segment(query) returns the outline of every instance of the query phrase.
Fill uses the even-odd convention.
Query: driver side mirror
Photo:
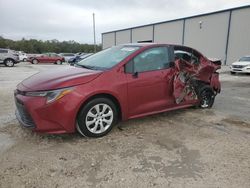
[[[132,74],[133,78],[138,78],[138,72],[135,72]]]
[[[124,71],[125,69],[125,73],[127,73],[128,75],[128,73],[131,74],[132,74],[133,78],[138,78],[138,72],[134,70],[134,63],[132,59],[131,61],[130,61],[126,64],[125,65],[124,69],[125,67]]]
[[[125,69],[124,69],[126,74],[127,73],[133,74],[134,73],[134,69],[133,71],[134,67],[133,69],[134,64],[132,60],[130,61],[129,62],[125,64]]]

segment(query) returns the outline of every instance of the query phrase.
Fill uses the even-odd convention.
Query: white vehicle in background
[[[240,73],[250,73],[250,56],[246,56],[242,57],[237,61],[233,63],[232,64],[230,67],[231,74]]]
[[[22,51],[18,51],[19,61],[23,61],[26,62],[28,58],[27,54],[26,53]]]
[[[60,55],[62,57],[64,57],[65,61],[68,62],[68,60],[75,57],[76,55],[73,53],[59,53],[61,54],[57,54]]]

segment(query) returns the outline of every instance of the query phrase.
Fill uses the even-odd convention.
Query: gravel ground
[[[98,139],[90,139],[82,138],[79,134],[55,135],[47,135],[34,133],[20,127],[14,116],[14,109],[13,90],[20,81],[37,72],[58,66],[68,66],[66,65],[30,65],[22,62],[13,68],[0,67],[0,117],[0,187],[112,187],[198,187],[223,187],[228,188],[233,187],[250,188],[250,182],[250,97],[250,75],[240,75],[232,76],[227,72],[221,73],[222,93],[216,97],[213,109],[203,110],[191,108],[156,115],[144,118],[127,121],[119,124],[119,130],[116,126],[109,135]]]

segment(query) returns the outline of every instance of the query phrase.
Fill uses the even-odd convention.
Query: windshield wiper
[[[77,63],[74,65],[84,68],[89,69],[93,69],[93,67],[91,66],[78,64]]]
[[[94,70],[107,70],[107,68],[94,66],[87,65],[83,65],[75,63],[77,64],[74,65],[79,66],[83,68]]]

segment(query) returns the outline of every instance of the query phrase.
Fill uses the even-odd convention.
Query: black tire
[[[77,123],[76,127],[79,133],[84,136],[89,137],[93,137],[98,138],[96,137],[101,137],[109,133],[118,120],[118,113],[116,105],[113,102],[113,101],[107,98],[96,98],[90,101],[82,107],[77,117]],[[112,122],[109,126],[107,123],[108,127],[104,132],[98,133],[94,133],[90,131],[86,124],[87,118],[87,114],[97,105],[103,105],[103,104],[109,106],[113,113],[113,117]],[[100,125],[93,125],[99,127],[99,129],[101,129]],[[98,124],[98,122],[96,123]]]
[[[16,62],[12,59],[5,59],[4,61],[4,65],[7,67],[13,67],[15,63]]]
[[[24,57],[23,62],[27,62],[27,58],[25,58]]]
[[[38,64],[40,62],[36,59],[33,59],[31,63],[34,64]]]
[[[213,90],[210,86],[206,85],[202,87],[199,92],[199,101],[200,99],[199,107],[203,109],[210,108],[213,106],[215,97],[215,94]]]
[[[235,72],[230,71],[231,74],[234,75],[237,73]]]

